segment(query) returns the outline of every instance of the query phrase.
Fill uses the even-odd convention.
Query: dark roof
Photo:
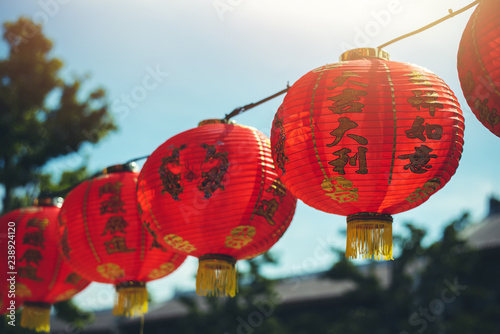
[[[467,245],[474,249],[483,249],[500,247],[500,201],[493,197],[490,197],[490,203],[489,212],[486,218],[479,223],[470,226],[460,233],[460,235],[467,243]]]
[[[279,304],[285,306],[302,305],[306,303],[334,298],[356,288],[355,283],[347,280],[337,281],[324,278],[323,273],[312,274],[285,278],[278,281],[275,288],[279,297]],[[479,223],[470,226],[459,234],[466,241],[468,245],[475,249],[482,249],[500,247],[500,202],[492,197],[490,201],[490,210],[486,219]],[[177,297],[164,303],[150,305],[149,310],[145,317],[145,323],[176,318],[183,316],[188,312],[187,308]],[[121,324],[137,323],[141,319],[126,319],[113,316],[111,310],[95,311],[95,321],[86,327],[82,333],[108,333]],[[382,285],[387,287],[390,282],[390,262],[380,262],[375,266],[367,265],[359,266],[362,271],[374,270]],[[68,329],[68,324],[52,316],[51,323],[51,334],[73,332]],[[182,295],[193,297],[201,308],[206,307],[205,298],[196,296],[193,291]]]
[[[344,280],[339,280],[335,281],[324,277],[323,273],[312,274],[292,277],[278,280],[275,289],[279,304],[285,306],[302,305],[305,303],[314,302],[331,299],[341,295],[351,290],[355,289],[356,285],[352,281]],[[144,321],[148,323],[184,316],[188,311],[187,307],[178,299],[173,299],[164,303],[150,305],[148,312],[145,316]],[[140,318],[129,319],[114,317],[111,310],[102,310],[95,313],[95,318],[94,322],[86,327],[82,333],[109,333],[110,329],[115,328],[119,325],[139,322]],[[389,265],[378,265],[372,268],[381,281],[383,285],[387,285],[389,281]],[[52,316],[51,323],[51,333],[68,333],[68,324]],[[193,297],[202,309],[206,306],[204,297],[198,297],[193,291],[185,294],[185,296]],[[370,270],[366,265],[366,270]]]

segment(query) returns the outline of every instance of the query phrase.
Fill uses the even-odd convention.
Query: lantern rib
[[[248,129],[251,130],[257,141],[259,146],[259,156],[261,168],[261,179],[259,193],[253,210],[249,221],[253,221],[253,218],[258,209],[259,204],[260,206],[260,201],[262,194],[264,186],[265,178],[265,167],[263,153],[263,144],[260,137],[258,136],[257,132],[253,129]]]
[[[95,249],[91,239],[89,230],[88,226],[87,215],[87,208],[88,194],[90,190],[93,179],[90,179],[84,196],[84,200],[82,208],[82,212],[85,231],[87,239],[88,242],[93,254],[95,257],[98,263],[102,263]]]
[[[379,46],[377,47],[380,49],[392,44],[401,40],[419,33],[424,31],[432,27],[445,21],[450,18],[467,10],[478,4],[482,0],[478,0],[456,11],[449,9],[449,14],[423,27],[411,32],[396,38],[390,41]]]
[[[386,64],[382,62],[387,74],[387,78],[390,86],[391,92],[392,103],[393,119],[393,143],[391,163],[388,182],[389,186],[391,183],[393,174],[395,158],[396,156],[397,133],[397,115],[395,97],[395,93],[394,86],[392,80],[390,71],[387,65],[388,64]]]
[[[55,284],[58,277],[61,265],[62,259],[62,257],[59,253],[58,255],[57,262],[55,268],[52,279],[47,289],[50,291],[52,290]]]
[[[313,89],[311,100],[310,119],[311,134],[312,136],[314,149],[318,163],[323,173],[325,181],[327,179],[328,179],[326,172],[319,156],[319,152],[318,152],[316,140],[314,131],[313,116],[314,105],[316,90],[318,86],[322,76],[324,72],[320,72],[317,79],[316,83]]]

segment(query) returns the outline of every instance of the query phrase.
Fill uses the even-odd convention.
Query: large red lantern
[[[73,269],[83,277],[93,281],[116,285],[117,297],[113,311],[114,315],[133,317],[147,312],[147,292],[145,283],[168,275],[181,265],[186,256],[168,251],[153,238],[144,227],[139,216],[136,194],[137,177],[136,164],[115,165],[104,170],[104,175],[85,181],[72,190],[65,199],[59,218],[60,222],[61,252]]]
[[[482,124],[500,138],[500,2],[496,0],[484,0],[479,2],[468,23],[462,35],[458,53],[457,66],[462,89],[468,104],[473,112]]]
[[[199,258],[199,267],[197,277],[197,293],[201,295],[227,295],[234,296],[237,289],[235,264],[237,260],[251,258],[267,251],[283,234],[289,225],[295,210],[296,199],[282,184],[278,178],[272,160],[269,139],[254,128],[215,120],[200,122],[199,127],[181,133],[171,138],[155,150],[143,166],[138,183],[138,199],[142,208],[142,216],[149,229],[166,245],[179,251]]]
[[[49,198],[40,198],[36,206],[14,210],[0,217],[0,226],[2,230],[0,234],[0,241],[2,253],[2,271],[6,271],[9,278],[9,288],[7,298],[2,300],[4,304],[2,311],[13,315],[13,308],[18,308],[23,301],[23,309],[21,319],[21,326],[41,331],[49,332],[50,324],[50,312],[51,304],[69,299],[84,288],[90,283],[74,272],[64,261],[58,250],[58,223],[57,219],[60,209],[60,201],[55,202]]]
[[[446,184],[455,172],[462,152],[464,120],[457,100],[447,85],[433,73],[419,66],[390,61],[387,53],[378,49],[355,49],[343,54],[340,62],[319,67],[300,78],[289,90],[274,119],[271,139],[274,159],[281,180],[292,193],[308,205],[322,211],[347,216],[347,242],[346,257],[353,258],[392,259],[392,215],[418,206]]]

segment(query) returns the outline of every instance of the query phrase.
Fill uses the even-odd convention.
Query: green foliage
[[[105,91],[101,88],[93,89],[82,99],[84,78],[76,78],[67,82],[59,75],[63,64],[61,60],[50,56],[52,42],[43,35],[41,26],[35,24],[26,18],[20,18],[17,22],[5,22],[3,38],[10,48],[9,56],[0,62],[0,143],[0,183],[4,186],[6,194],[3,201],[3,211],[13,210],[13,204],[23,204],[11,202],[15,188],[37,185],[40,170],[51,159],[64,156],[78,151],[83,143],[96,143],[111,131],[116,129],[108,109],[108,104]]]
[[[178,327],[179,333],[194,334],[202,333],[207,334],[234,334],[238,333],[271,334],[283,333],[283,327],[278,319],[272,316],[279,298],[273,290],[273,282],[260,274],[260,267],[264,264],[271,264],[276,262],[268,253],[256,259],[248,261],[250,269],[247,273],[239,275],[240,287],[238,294],[233,298],[208,297],[202,299],[206,304],[199,304],[200,298],[194,298],[186,297],[181,300],[189,310],[189,314],[181,320]]]
[[[469,216],[464,214],[444,229],[442,239],[427,247],[422,244],[426,232],[410,224],[406,224],[407,236],[396,236],[393,243],[402,252],[394,261],[382,262],[371,262],[360,266],[342,256],[332,268],[323,274],[323,278],[336,282],[349,281],[354,283],[354,288],[335,298],[324,300],[319,299],[314,303],[292,309],[277,305],[261,326],[247,326],[249,314],[258,309],[252,304],[259,299],[279,301],[273,288],[275,284],[258,274],[261,262],[250,261],[252,270],[242,278],[251,277],[249,284],[242,286],[240,295],[232,299],[208,299],[204,308],[192,298],[183,299],[190,311],[173,333],[256,333],[307,334],[312,333],[389,334],[427,333],[431,334],[454,333],[500,333],[500,288],[497,283],[500,269],[497,265],[498,249],[476,251],[467,248],[465,242],[459,238],[459,232],[470,224]]]
[[[56,312],[56,316],[60,319],[66,322],[71,323],[74,327],[79,328],[83,328],[87,324],[94,320],[94,314],[90,312],[85,312],[80,309],[74,304],[72,300],[68,300],[66,301],[60,302],[53,305]]]
[[[66,191],[74,187],[91,176],[87,170],[86,166],[82,166],[74,171],[64,171],[61,175],[59,182],[54,182],[52,174],[43,174],[39,175],[39,186],[41,190],[41,193],[57,193]]]

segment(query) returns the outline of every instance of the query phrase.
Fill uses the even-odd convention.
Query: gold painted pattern
[[[333,200],[339,203],[349,202],[354,201],[359,201],[358,188],[354,188],[353,182],[349,180],[342,176],[335,177],[329,178],[323,180],[322,185],[322,189],[326,191],[325,195],[329,197]]]
[[[188,241],[177,235],[173,234],[168,234],[163,238],[166,243],[175,249],[188,253],[190,253],[196,250],[196,247],[195,247]]]
[[[24,284],[20,283],[16,283],[16,296],[23,298],[31,297],[32,295],[32,293],[30,289]]]
[[[106,263],[102,264],[97,267],[97,272],[103,277],[107,279],[114,280],[120,278],[124,276],[124,271],[119,265],[112,263]]]
[[[256,233],[255,227],[242,225],[235,228],[230,232],[231,236],[226,236],[225,246],[229,248],[241,249],[252,241]]]
[[[173,263],[169,262],[161,264],[158,268],[153,269],[150,273],[149,272],[148,278],[154,280],[165,276],[170,273],[174,271],[175,267]]]
[[[74,289],[70,289],[62,293],[55,297],[55,301],[58,302],[67,300],[74,296],[74,295],[78,293],[78,290]]]

